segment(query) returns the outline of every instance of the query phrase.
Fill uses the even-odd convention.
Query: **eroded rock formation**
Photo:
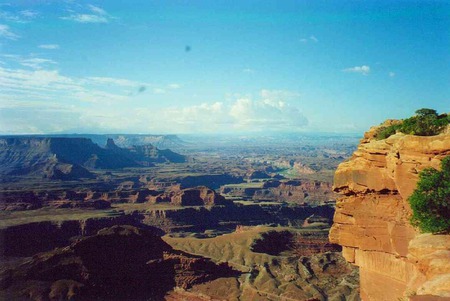
[[[118,169],[126,167],[154,166],[154,163],[170,162],[179,163],[186,161],[186,157],[168,150],[160,150],[152,145],[143,145],[126,148],[121,148],[115,145],[113,140],[109,138],[105,148],[100,147],[87,138],[48,137],[34,136],[15,136],[10,137],[0,137],[0,175],[15,175],[40,174],[47,178],[66,180],[71,180],[81,178],[90,178],[95,177],[85,169]]]
[[[174,195],[171,199],[171,203],[178,205],[186,206],[207,205],[227,205],[225,204],[231,205],[232,203],[231,201],[227,201],[224,197],[217,193],[215,191],[204,186],[200,186],[200,187],[184,189],[177,192]]]
[[[177,189],[177,188],[164,192],[148,196],[148,202],[155,203],[168,202],[174,205],[185,206],[198,206],[227,205],[232,205],[233,203],[214,191],[214,190],[204,186],[199,186],[191,188],[183,189]]]
[[[346,259],[360,267],[361,293],[362,300],[397,300],[408,297],[412,300],[427,300],[425,295],[433,295],[434,300],[450,296],[450,235],[422,235],[409,224],[409,217],[411,212],[407,199],[416,187],[419,172],[428,167],[439,168],[441,160],[450,153],[450,135],[444,134],[428,137],[406,135],[398,133],[384,140],[377,141],[373,138],[376,128],[374,127],[367,133],[350,160],[340,164],[335,174],[334,190],[344,196],[337,202],[334,224],[330,232],[330,240],[343,246],[343,254]]]
[[[261,183],[261,187],[251,187],[228,185],[222,187],[220,191],[221,193],[246,198],[250,198],[256,200],[265,200],[303,204],[312,204],[317,205],[326,203],[327,201],[334,200],[336,196],[332,191],[331,183],[309,180],[279,180],[273,179]]]
[[[220,277],[235,276],[239,275],[226,264],[217,265],[208,259],[174,250],[158,236],[151,231],[123,225],[100,230],[96,235],[83,238],[64,248],[58,248],[49,252],[37,254],[17,267],[5,270],[0,274],[0,299],[5,300],[18,300],[25,297],[30,300],[162,300],[166,292],[176,287],[189,288],[193,285],[213,280]]]

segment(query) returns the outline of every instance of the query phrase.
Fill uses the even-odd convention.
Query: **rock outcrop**
[[[189,206],[218,205],[231,205],[232,203],[231,201],[227,201],[224,197],[217,193],[215,191],[204,186],[199,186],[201,187],[190,188],[178,191],[171,199],[171,203],[175,205]]]
[[[274,201],[301,204],[321,205],[335,199],[336,195],[332,192],[332,188],[330,183],[312,180],[278,180],[272,179],[261,183],[260,187],[248,187],[237,185],[226,185],[221,188],[220,192],[231,196],[238,196],[246,199]]]
[[[57,158],[52,158],[44,165],[42,169],[43,177],[54,180],[68,180],[91,179],[95,178],[95,175],[87,170],[87,169],[77,164],[59,163]]]
[[[183,189],[173,189],[166,192],[162,192],[158,194],[149,195],[147,198],[149,202],[154,203],[168,202],[174,205],[183,206],[202,206],[225,205],[233,205],[232,201],[227,200],[221,195],[215,192],[214,190],[204,186],[199,186],[191,188]]]
[[[8,138],[0,138],[0,164],[1,162],[0,174],[12,174],[17,175],[26,174],[42,165],[45,166],[49,162],[57,160],[60,163],[75,164],[90,168],[103,168],[107,169],[139,166],[137,163],[123,156],[117,156],[113,153],[100,147],[89,139],[84,138],[30,137],[12,137]]]
[[[182,163],[187,161],[186,157],[172,151],[168,149],[164,150],[160,150],[156,147],[151,144],[144,145],[130,146],[126,148],[123,148],[116,146],[113,139],[109,138],[106,145],[106,149],[111,151],[120,156],[125,157],[137,163],[142,166],[154,166],[153,162],[154,163],[162,163],[167,162],[178,163]]]
[[[449,280],[450,276],[450,235],[421,235],[408,223],[411,211],[407,200],[415,188],[418,180],[418,173],[425,168],[430,167],[439,168],[441,160],[450,153],[450,135],[446,134],[427,137],[406,135],[398,133],[384,140],[373,140],[373,135],[376,131],[375,126],[367,133],[350,160],[340,164],[335,174],[334,190],[344,196],[337,202],[333,226],[330,232],[330,240],[343,246],[343,255],[349,261],[360,267],[361,293],[362,300],[398,300],[404,298],[412,300],[437,300],[450,296]]]
[[[120,135],[103,135],[102,134],[104,140],[105,136],[114,139],[117,145],[123,148],[140,145],[146,145],[151,144],[161,150],[170,149],[175,149],[188,147],[189,143],[185,142],[175,135],[145,135],[123,134]],[[95,142],[94,138],[91,139]],[[101,139],[102,137],[97,137]]]
[[[178,179],[175,179],[180,185],[181,188],[189,188],[199,186],[205,186],[209,187],[213,189],[217,189],[221,186],[227,184],[235,184],[243,182],[243,178],[239,176],[235,176],[230,174],[214,174],[196,175],[192,175],[184,176]]]
[[[64,248],[58,248],[49,252],[37,254],[20,265],[3,271],[0,276],[0,299],[5,300],[18,300],[24,297],[33,300],[162,300],[164,295],[174,287],[189,288],[193,285],[213,280],[220,277],[238,276],[226,263],[218,265],[207,259],[180,251],[176,251],[151,231],[129,226],[115,226],[100,230],[96,235],[85,237]]]
[[[103,148],[86,138],[49,137],[33,136],[11,136],[7,137],[0,137],[0,175],[24,175],[41,173],[43,177],[70,180],[81,178],[90,178],[95,177],[84,168],[97,169],[117,169],[128,167],[154,166],[154,163],[170,162],[177,163],[185,162],[187,157],[168,150],[160,150],[152,145],[143,145],[126,148],[121,148],[115,145],[113,139],[108,139],[107,146]]]
[[[133,226],[148,230],[159,235],[164,235],[163,231],[157,228],[147,225],[142,224],[140,216],[129,215],[118,213],[114,215],[92,216],[92,217],[74,214],[56,221],[46,220],[41,220],[33,222],[14,224],[0,223],[0,260],[9,257],[29,257],[36,253],[41,252],[49,251],[55,248],[65,246],[75,239],[84,236],[88,236],[95,235],[100,229],[121,225],[126,225]],[[57,216],[58,212],[52,212]]]

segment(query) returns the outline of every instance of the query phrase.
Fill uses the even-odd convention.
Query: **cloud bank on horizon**
[[[19,134],[68,132],[91,133],[219,133],[316,131],[339,132],[361,132],[387,118],[408,118],[417,108],[430,107],[442,112],[450,112],[450,16],[444,12],[450,10],[450,3],[442,1],[423,3],[375,1],[337,5],[331,2],[324,4],[293,1],[268,1],[256,7],[250,2],[243,1],[230,5],[220,2],[185,5],[170,0],[161,4],[138,0],[128,4],[117,1],[56,1],[29,3],[0,4],[0,134]]]

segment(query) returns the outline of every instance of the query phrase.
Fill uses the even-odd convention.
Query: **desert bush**
[[[423,108],[416,111],[415,115],[402,121],[400,124],[396,124],[388,126],[381,127],[375,135],[375,138],[378,140],[385,139],[399,131],[405,134],[423,136],[430,136],[439,134],[443,129],[446,125],[450,124],[450,115],[444,114],[439,115],[435,110],[431,109]]]
[[[398,129],[399,131],[400,125],[398,124],[394,125],[380,128],[376,134],[376,138],[379,140],[385,139],[394,134],[395,134]]]
[[[450,156],[446,156],[441,163],[441,170],[439,171],[433,168],[424,169],[419,175],[419,179],[416,190],[413,193],[408,200],[411,206],[413,213],[411,220],[412,225],[416,226],[423,232],[439,233],[442,232],[450,232]]]

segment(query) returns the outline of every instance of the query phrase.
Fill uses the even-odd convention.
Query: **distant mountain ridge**
[[[89,173],[86,169],[115,169],[127,167],[153,166],[153,163],[174,162],[178,163],[187,161],[185,157],[169,150],[160,150],[152,145],[140,146],[136,146],[128,148],[121,148],[115,145],[112,139],[108,140],[108,144],[104,149],[90,139],[84,138],[21,136],[13,137],[0,137],[0,174],[7,175],[15,175],[44,172],[44,177],[53,177],[64,172],[71,173],[75,172],[84,177],[90,177]],[[67,176],[68,180],[73,177]]]
[[[186,157],[170,150],[169,149],[161,150],[151,144],[141,145],[135,145],[128,147],[122,148],[116,145],[113,139],[109,138],[106,145],[106,149],[111,151],[116,154],[123,156],[132,160],[136,162],[141,165],[148,166],[154,163],[162,163],[167,162],[178,163],[182,163],[186,161]]]
[[[115,135],[104,135],[109,138],[114,140],[115,144],[121,147],[126,147],[135,146],[146,145],[150,144],[161,150],[168,149],[176,149],[182,147],[187,147],[188,143],[179,138],[177,135],[149,135],[141,134],[143,135],[125,134],[119,134]]]
[[[126,147],[151,144],[161,150],[166,149],[172,149],[183,148],[189,145],[189,143],[179,138],[178,136],[173,134],[169,135],[145,134],[38,134],[36,135],[2,135],[0,138],[34,137],[61,138],[86,138],[102,147],[106,145],[108,139],[113,139],[116,145],[123,148]]]

